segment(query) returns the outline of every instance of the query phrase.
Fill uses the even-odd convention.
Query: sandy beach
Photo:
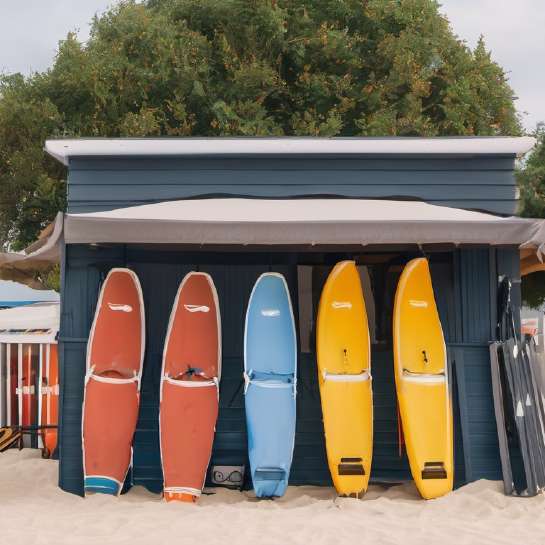
[[[500,482],[480,481],[466,486],[441,499],[430,501],[420,500],[412,484],[389,487],[371,486],[364,500],[339,499],[331,488],[307,487],[290,487],[284,498],[272,501],[256,501],[251,492],[243,493],[221,489],[209,490],[212,494],[203,496],[197,505],[168,504],[139,486],[119,498],[98,495],[84,499],[61,491],[57,486],[57,462],[41,459],[38,450],[11,450],[0,455],[0,543],[14,545],[96,545],[149,545],[197,542],[201,545],[220,543],[237,544],[297,544],[312,545],[340,543],[395,544],[512,544],[516,542],[528,545],[543,544],[545,540],[545,496],[523,499],[504,497]]]

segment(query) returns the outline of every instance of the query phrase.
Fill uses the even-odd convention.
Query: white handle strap
[[[445,373],[443,372],[435,374],[415,373],[409,371],[404,368],[402,375],[402,379],[407,382],[411,382],[431,384],[436,384],[445,383],[447,379]]]
[[[133,371],[133,377],[124,378],[120,378],[108,377],[102,375],[98,375],[94,373],[95,366],[93,364],[89,369],[85,378],[85,383],[92,379],[98,382],[112,384],[129,384],[137,381],[139,387],[139,377],[135,371]]]
[[[213,377],[212,379],[204,381],[196,381],[175,379],[171,377],[166,373],[162,379],[170,384],[177,386],[194,388],[216,386],[214,387],[219,388],[219,382],[217,377]]]
[[[358,374],[331,374],[324,370],[322,376],[324,381],[337,382],[365,382],[371,380],[371,375],[368,369]]]

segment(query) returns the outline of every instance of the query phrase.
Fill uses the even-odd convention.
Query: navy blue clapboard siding
[[[287,157],[280,156],[257,158],[248,157],[230,158],[160,158],[156,159],[72,158],[70,162],[68,193],[68,211],[73,212],[96,211],[167,200],[217,195],[272,198],[322,195],[358,198],[416,198],[442,205],[486,210],[503,214],[512,214],[516,210],[517,194],[513,173],[514,159],[509,157],[409,158],[405,157],[331,158]]]
[[[134,481],[156,491],[160,489],[161,479],[158,437],[158,395],[161,355],[171,305],[180,280],[187,271],[198,267],[212,275],[218,288],[223,327],[223,366],[220,396],[220,412],[212,459],[212,464],[247,464],[244,405],[242,385],[244,313],[251,288],[259,274],[270,269],[286,274],[294,300],[297,293],[296,263],[322,262],[331,264],[336,258],[328,255],[284,254],[206,254],[143,250],[129,247],[98,247],[71,245],[66,248],[66,265],[63,271],[63,304],[61,322],[61,389],[60,484],[63,489],[82,494],[81,410],[82,406],[86,342],[101,282],[110,267],[127,265],[136,271],[142,283],[147,315],[147,344],[140,413],[134,445]],[[432,274],[442,323],[449,349],[455,410],[455,451],[456,481],[460,483],[480,478],[500,478],[500,469],[491,390],[488,351],[493,310],[493,285],[499,272],[508,268],[515,269],[517,250],[464,249],[448,254],[431,254]],[[373,346],[372,356],[375,417],[374,457],[372,479],[384,481],[410,479],[406,457],[398,453],[397,418],[391,344],[387,341]],[[312,353],[299,356],[298,419],[293,467],[291,484],[330,484],[330,479],[326,461],[316,369],[315,357]],[[400,267],[387,284],[394,288]],[[391,297],[385,304],[391,310]]]

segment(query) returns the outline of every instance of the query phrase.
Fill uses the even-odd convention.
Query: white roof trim
[[[45,150],[56,159],[68,166],[70,157],[92,157],[113,156],[120,157],[143,156],[180,156],[293,154],[312,155],[333,154],[346,155],[355,154],[360,155],[391,154],[472,155],[522,155],[532,149],[536,141],[531,137],[448,137],[426,138],[407,137],[403,138],[390,137],[380,138],[297,138],[286,137],[282,138],[184,138],[126,139],[122,138],[110,139],[76,139],[48,140],[45,144]]]

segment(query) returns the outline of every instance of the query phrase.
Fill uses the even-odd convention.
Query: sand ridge
[[[388,487],[372,485],[363,500],[337,498],[333,489],[325,487],[289,487],[285,497],[272,501],[256,500],[251,493],[214,489],[212,494],[203,496],[196,505],[163,502],[159,496],[137,486],[120,498],[98,495],[84,499],[64,492],[57,487],[57,462],[41,459],[38,451],[13,449],[0,455],[0,543],[8,545],[150,545],[197,543],[203,545],[222,543],[241,545],[261,545],[384,544],[469,545],[506,544],[543,545],[545,541],[545,495],[534,498],[511,498],[503,495],[501,483],[483,480],[468,485],[438,500],[422,501],[412,483]]]

